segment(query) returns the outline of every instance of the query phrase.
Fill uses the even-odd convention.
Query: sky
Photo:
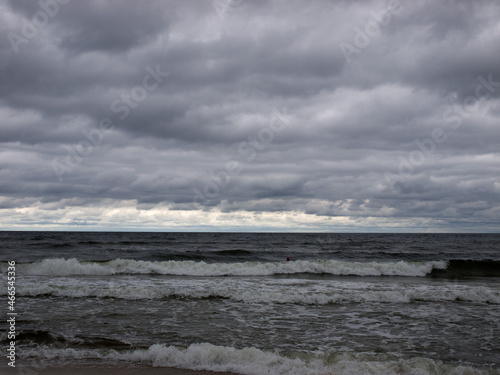
[[[402,0],[362,1],[293,0],[137,1],[96,0],[1,0],[0,11],[0,230],[261,231],[356,232],[500,232],[500,3],[496,1],[418,1]]]

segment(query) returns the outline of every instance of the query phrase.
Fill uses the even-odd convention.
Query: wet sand
[[[200,371],[173,368],[157,367],[114,367],[98,366],[76,367],[69,366],[65,367],[59,367],[40,369],[22,366],[14,368],[1,368],[3,374],[8,375],[12,374],[13,375],[25,374],[34,375],[101,375],[151,375],[239,375],[234,373],[222,372]]]

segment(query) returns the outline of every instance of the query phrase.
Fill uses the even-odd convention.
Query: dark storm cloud
[[[377,227],[377,220],[419,224],[422,228],[493,230],[500,213],[499,203],[500,183],[498,176],[500,65],[500,7],[495,1],[445,1],[302,2],[217,0],[213,2],[114,1],[41,1],[9,1],[1,5],[0,82],[0,207],[6,210],[27,209],[51,211],[74,207],[85,215],[94,215],[93,207],[119,207],[122,202],[134,201],[141,211],[167,206],[180,212],[217,209],[222,213],[303,213],[320,218],[349,217],[357,228]],[[34,35],[23,35],[36,14],[51,12]],[[54,216],[37,213],[42,224]],[[21,222],[19,211],[14,211],[13,221]],[[346,56],[345,45],[351,46],[355,52]],[[324,222],[313,228],[326,229]]]
[[[69,7],[68,0],[57,2],[46,1],[36,2],[28,0],[9,0],[8,2],[12,10],[20,13],[30,20],[37,12],[41,10],[50,15],[50,9],[55,13],[53,23],[57,24],[59,35],[58,45],[63,50],[75,53],[83,53],[91,51],[102,51],[107,53],[118,52],[123,52],[148,42],[152,38],[154,38],[168,26],[168,8],[161,6],[159,2],[145,1],[136,1],[132,7],[120,1],[111,1],[91,0],[83,2],[79,1],[72,1]],[[60,5],[48,5],[52,3]]]

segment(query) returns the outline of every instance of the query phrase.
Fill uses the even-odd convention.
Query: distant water
[[[79,363],[98,363],[163,366],[238,372],[244,374],[500,374],[500,235],[490,234],[289,234],[207,233],[92,233],[70,232],[0,232],[2,300],[6,301],[7,261],[16,261],[18,365],[33,365]],[[7,345],[6,318],[0,324],[2,346]]]

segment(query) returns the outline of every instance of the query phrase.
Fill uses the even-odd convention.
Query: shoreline
[[[67,366],[62,366],[39,369],[27,366],[20,366],[15,368],[9,367],[5,368],[0,366],[0,370],[6,375],[19,375],[21,369],[28,370],[30,374],[45,375],[65,375],[69,374],[74,375],[93,375],[97,374],[108,375],[140,375],[144,374],[149,375],[242,375],[237,373],[227,372],[217,372],[205,370],[192,370],[179,368],[163,367],[148,367],[134,366],[130,367],[112,366],[101,365],[73,366],[69,365]]]

